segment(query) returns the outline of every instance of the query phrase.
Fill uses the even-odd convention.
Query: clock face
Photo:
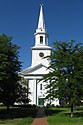
[[[44,53],[40,52],[39,55],[41,57],[45,56],[44,55]]]

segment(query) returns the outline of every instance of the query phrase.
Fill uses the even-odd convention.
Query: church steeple
[[[48,66],[49,65],[49,61],[45,58],[42,57],[45,57],[51,54],[51,48],[52,47],[48,46],[48,34],[46,30],[45,25],[43,13],[43,8],[41,4],[40,9],[38,24],[36,31],[34,35],[35,35],[35,46],[32,47],[32,67],[38,65],[38,64],[42,64]]]
[[[43,13],[43,8],[41,4],[40,9],[40,11],[38,23],[38,27],[37,27],[35,35],[35,46],[47,46],[48,44],[48,36],[45,26],[44,18]]]
[[[38,29],[43,29],[41,30],[45,29],[45,24],[43,15],[43,11],[42,4],[39,6],[41,6],[40,11],[39,20],[38,25]]]

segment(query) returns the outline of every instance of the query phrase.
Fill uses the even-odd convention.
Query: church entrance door
[[[38,105],[40,106],[44,106],[44,98],[39,98],[38,101]]]

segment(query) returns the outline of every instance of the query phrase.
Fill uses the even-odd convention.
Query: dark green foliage
[[[22,118],[20,119],[28,117],[33,117],[34,118],[36,116],[37,110],[36,108],[32,106],[30,107],[27,106],[27,107],[20,106],[10,107],[10,110],[6,110],[6,107],[2,106],[1,108],[0,106],[0,121],[1,119],[0,123],[1,125],[1,121],[10,120],[12,120],[12,125],[16,125],[18,124],[14,124],[13,121],[15,118],[17,120],[18,118]],[[6,123],[6,125],[10,125],[8,124]]]
[[[15,101],[19,104],[25,105],[29,105],[27,104],[30,102],[29,95],[30,94],[29,89],[29,85],[27,84],[29,84],[27,79],[21,78],[21,80],[19,82],[19,98]]]
[[[71,107],[71,115],[73,115],[73,106],[77,105],[83,98],[83,46],[80,44],[76,44],[73,40],[69,42],[57,42],[59,41],[54,42],[53,47],[52,53],[50,57],[51,61],[49,68],[50,70],[49,74],[48,74],[44,76],[44,80],[46,81],[50,80],[51,81],[49,85],[47,85],[46,89],[48,89],[46,98],[49,99],[53,100],[53,99],[58,97],[60,101],[60,104],[65,103],[65,104],[69,104]]]
[[[19,60],[19,50],[18,52],[19,47],[15,44],[12,44],[11,42],[12,38],[5,35],[5,34],[1,34],[3,35],[0,35],[0,102],[1,102],[9,108],[9,106],[13,104],[15,101],[17,97],[18,99],[18,94],[17,94],[19,83],[18,85],[18,80],[20,79],[18,75],[18,71],[20,71],[21,63]]]

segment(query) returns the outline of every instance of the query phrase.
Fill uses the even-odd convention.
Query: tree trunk
[[[71,117],[73,117],[73,103],[71,106]]]
[[[8,111],[10,106],[8,104],[7,109]]]

